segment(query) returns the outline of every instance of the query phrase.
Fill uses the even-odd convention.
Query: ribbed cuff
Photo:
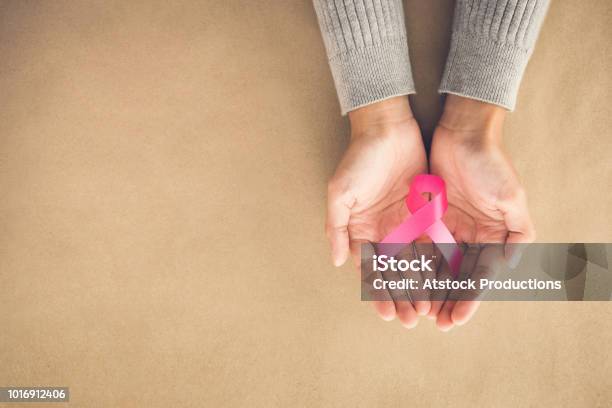
[[[529,51],[510,44],[499,43],[492,39],[466,33],[456,33],[453,37],[443,77],[439,89],[439,93],[449,93],[467,97],[498,105],[510,110],[514,110],[519,86],[530,55]]]
[[[329,60],[343,116],[350,111],[369,104],[396,96],[405,95],[415,93],[407,45],[405,41],[397,41],[360,49],[356,49],[333,56]]]

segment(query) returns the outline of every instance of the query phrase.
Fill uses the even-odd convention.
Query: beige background
[[[326,182],[346,144],[347,123],[339,111],[314,13],[309,1],[0,1],[0,385],[65,385],[71,388],[73,407],[252,406],[443,406],[609,406],[612,399],[612,304],[485,304],[469,325],[441,335],[428,320],[412,332],[377,319],[369,305],[359,301],[359,281],[348,266],[338,271],[330,266],[323,228]],[[526,186],[540,241],[612,241],[612,143],[609,105],[612,4],[608,1],[554,1],[522,86],[517,111],[509,117],[505,140]],[[427,134],[439,113],[439,99],[435,92],[448,46],[452,1],[412,1],[406,4],[412,58],[419,95],[411,100]]]

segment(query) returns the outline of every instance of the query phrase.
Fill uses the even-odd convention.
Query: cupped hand
[[[406,97],[396,97],[349,112],[351,127],[351,142],[328,185],[328,204],[326,230],[331,245],[333,263],[337,266],[342,265],[351,255],[356,266],[360,265],[360,245],[366,242],[379,242],[408,215],[405,200],[411,180],[416,174],[427,172],[426,155],[418,125],[413,116]],[[373,302],[382,319],[390,320],[397,316],[406,327],[414,327],[418,320],[418,314],[428,314],[431,302],[417,302],[397,301],[389,300]]]
[[[430,159],[431,172],[445,179],[449,206],[443,220],[459,243],[504,243],[509,244],[534,242],[535,230],[529,214],[525,192],[509,159],[502,147],[502,134],[505,109],[493,105],[448,94],[443,115],[434,134]],[[437,316],[438,328],[448,330],[454,326],[466,323],[478,308],[479,302],[465,301],[455,302],[450,300],[446,302],[433,302],[429,316]],[[519,254],[512,253],[512,245],[507,245],[507,258],[513,258]]]

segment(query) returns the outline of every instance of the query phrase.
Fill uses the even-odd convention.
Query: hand
[[[356,266],[360,266],[360,244],[366,242],[379,242],[409,214],[404,201],[408,191],[410,182],[413,176],[427,171],[426,156],[419,128],[413,116],[406,97],[396,97],[349,112],[351,127],[351,142],[329,183],[326,231],[331,244],[333,264],[341,266],[351,254]],[[384,320],[390,320],[397,316],[406,327],[414,327],[418,320],[417,314],[425,315],[429,312],[430,302],[415,302],[414,306],[409,302],[393,302],[390,298],[386,301],[373,302],[379,314]]]
[[[453,95],[448,95],[442,117],[434,134],[430,160],[431,172],[445,179],[449,206],[443,221],[459,243],[530,243],[535,239],[535,231],[528,210],[525,192],[509,159],[502,149],[501,142],[505,109],[493,105]],[[454,326],[466,323],[477,309],[479,302],[447,301],[442,306],[441,302],[433,302],[429,316],[437,316],[437,326],[443,330],[448,330]],[[505,256],[511,258],[517,254],[508,253],[510,246]]]

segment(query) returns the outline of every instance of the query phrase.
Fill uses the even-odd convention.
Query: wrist
[[[499,106],[484,102],[451,94],[448,94],[446,100],[443,113],[438,125],[454,132],[479,134],[482,135],[495,135],[500,134],[506,114],[506,110]]]
[[[407,96],[400,96],[391,98],[364,106],[348,113],[350,123],[353,135],[361,134],[360,130],[375,128],[383,128],[401,124],[414,120],[413,114]]]

